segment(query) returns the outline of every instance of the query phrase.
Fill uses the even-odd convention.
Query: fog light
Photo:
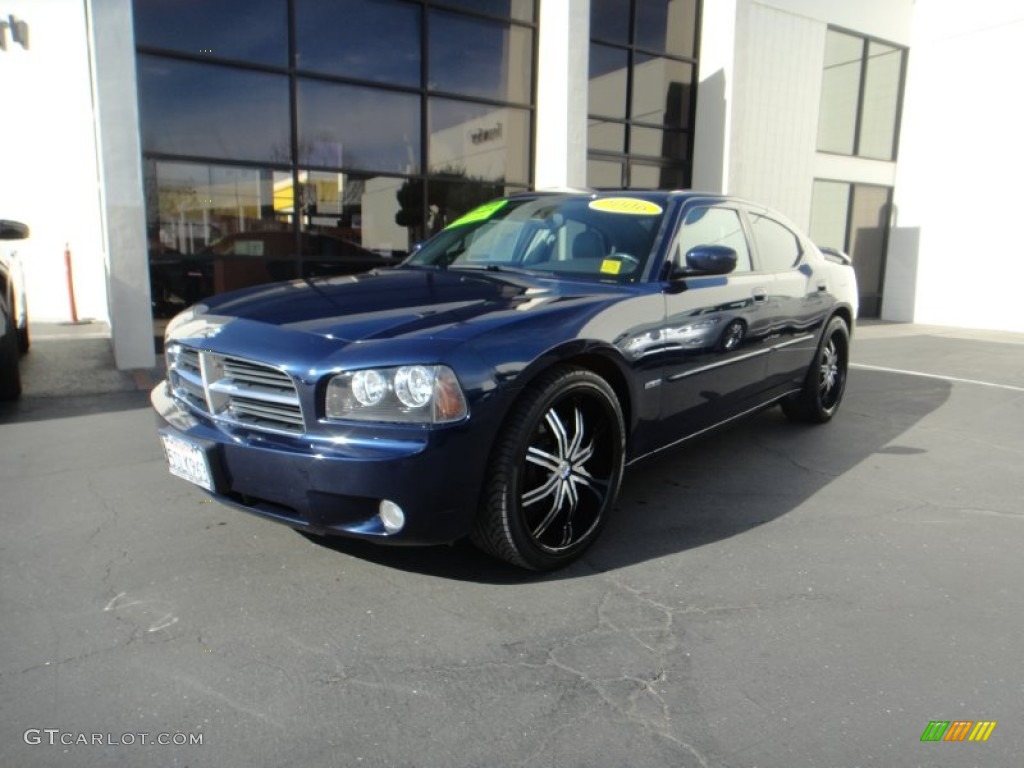
[[[378,515],[385,529],[389,533],[395,533],[399,531],[404,527],[405,517],[403,510],[396,504],[389,500],[381,500],[379,507],[379,511]]]

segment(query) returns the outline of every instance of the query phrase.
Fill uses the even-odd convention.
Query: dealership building
[[[1009,230],[1019,207],[1014,179],[1024,176],[1021,114],[1009,88],[1024,68],[1024,6],[1013,0],[980,0],[967,6],[950,0],[216,0],[0,0],[0,85],[2,89],[0,218],[23,220],[33,229],[22,253],[32,319],[64,322],[75,316],[109,322],[117,367],[144,368],[154,365],[154,331],[172,312],[211,293],[303,274],[349,259],[368,264],[395,259],[466,211],[500,194],[535,188],[689,188],[739,195],[777,208],[823,244],[848,251],[858,272],[862,317],[1024,332],[1014,295],[1024,283],[1024,254]]]

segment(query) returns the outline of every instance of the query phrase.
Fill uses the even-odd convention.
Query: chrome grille
[[[297,434],[304,432],[305,425],[295,384],[287,373],[268,365],[208,351],[201,351],[175,344],[167,348],[168,379],[173,394],[193,408],[224,422],[246,426],[256,429]]]

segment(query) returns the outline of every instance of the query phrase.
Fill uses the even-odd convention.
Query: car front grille
[[[174,344],[167,348],[168,379],[173,395],[193,408],[223,422],[268,431],[301,434],[306,428],[295,384],[291,377],[283,371],[266,364]]]

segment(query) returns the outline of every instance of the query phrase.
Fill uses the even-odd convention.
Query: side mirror
[[[20,240],[28,238],[30,233],[27,225],[16,221],[8,220],[0,220],[0,240]]]
[[[735,270],[737,263],[737,254],[735,250],[723,245],[696,245],[685,254],[685,265],[676,264],[673,273],[673,278],[678,278],[695,275],[720,275],[729,273]]]

